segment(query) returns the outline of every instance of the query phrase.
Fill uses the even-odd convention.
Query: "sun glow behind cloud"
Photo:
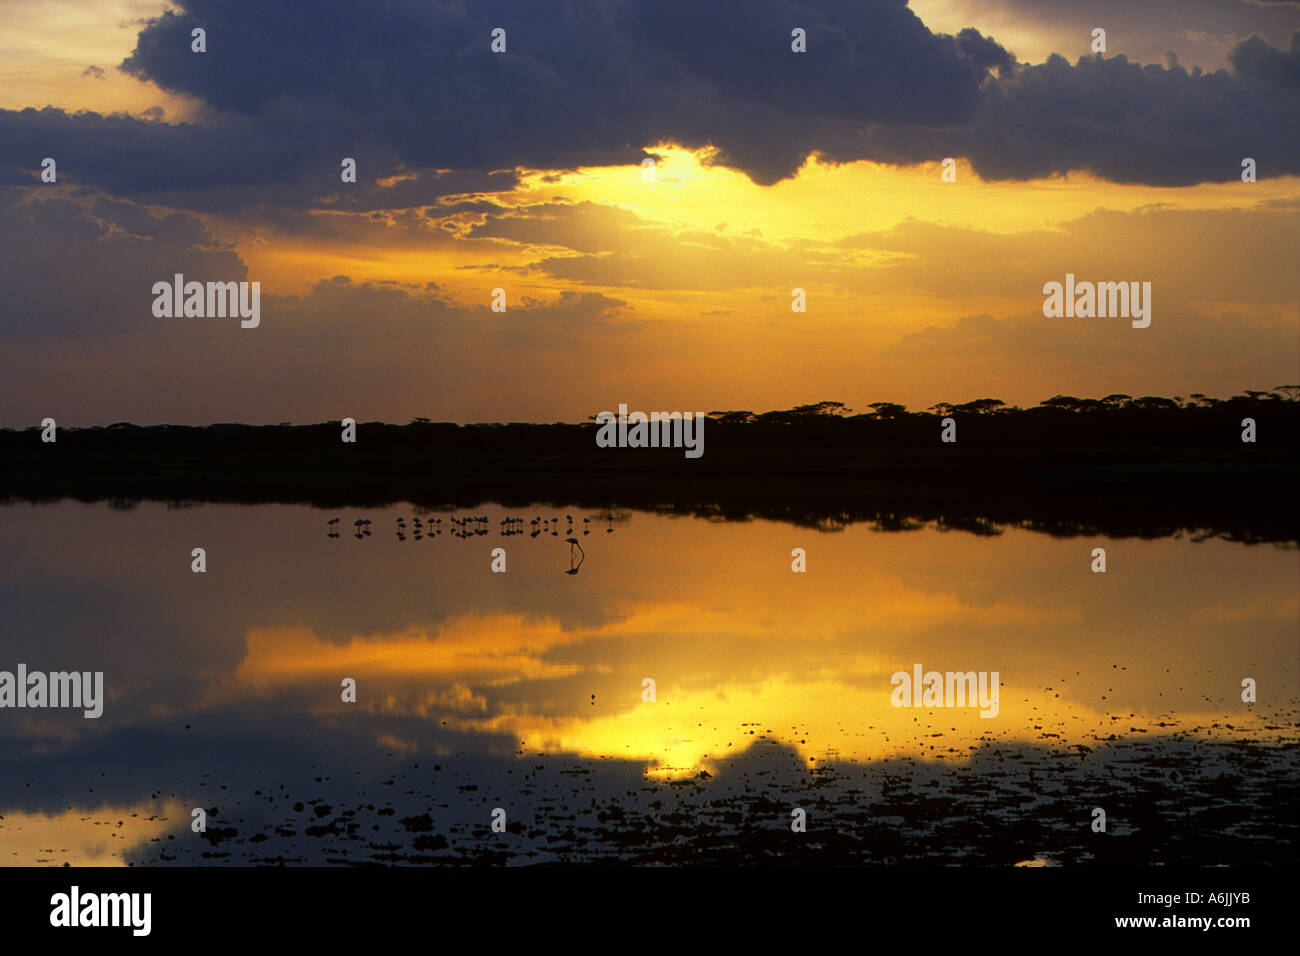
[[[1294,247],[1300,180],[1261,165],[1260,180],[1170,188],[1115,184],[1086,173],[1018,181],[981,180],[959,155],[956,183],[941,181],[938,154],[910,167],[863,161],[834,165],[815,152],[793,176],[763,187],[718,161],[715,147],[689,149],[664,141],[638,144],[659,159],[652,183],[637,162],[558,169],[521,167],[493,182],[486,169],[446,173],[391,164],[392,152],[362,152],[357,186],[337,183],[337,156],[316,156],[301,180],[206,191],[136,192],[101,206],[102,193],[85,189],[84,157],[59,156],[60,185],[32,188],[7,221],[14,248],[1,250],[23,281],[48,282],[28,295],[47,304],[19,313],[63,342],[56,351],[29,344],[21,327],[0,358],[11,425],[41,416],[38,382],[73,378],[97,382],[97,400],[69,398],[65,416],[82,422],[154,419],[148,397],[129,384],[148,371],[157,387],[173,395],[172,420],[317,421],[335,414],[333,395],[350,383],[385,383],[363,389],[369,417],[403,421],[420,414],[448,420],[581,420],[619,396],[674,407],[770,409],[830,398],[860,409],[873,400],[901,401],[914,408],[987,396],[1028,405],[1054,394],[1224,394],[1296,380],[1300,290],[1283,252]],[[115,68],[134,48],[141,20],[162,12],[159,4],[120,2],[103,6],[55,3],[11,6],[0,106],[142,111],[161,104],[168,120],[214,123],[231,117],[128,76]],[[256,350],[218,346],[205,327],[175,326],[161,334],[144,295],[119,280],[143,270],[171,273],[173,259],[212,261],[215,249],[231,254],[268,299]],[[1090,270],[1099,277],[1151,279],[1157,305],[1152,327],[1140,335],[1101,323],[1054,323],[1041,317],[1043,283]],[[43,272],[37,250],[53,244],[101,265],[83,301]],[[211,246],[152,236],[129,240],[146,209],[158,223],[170,216],[204,229]],[[78,245],[44,201],[56,196],[85,211],[68,219],[83,231],[103,228],[115,241]],[[917,8],[943,31],[980,10],[936,1]],[[205,362],[182,372],[167,359],[184,338],[203,343]],[[494,323],[487,306],[495,288],[505,289],[510,311]],[[806,314],[789,309],[795,287],[809,296]],[[523,375],[528,391],[502,391],[499,382]],[[431,376],[426,364],[452,356],[456,365]],[[1006,0],[997,23],[1016,21],[1016,3]],[[235,378],[251,386],[232,397],[224,386]],[[104,68],[104,79],[80,75],[92,64]],[[447,184],[466,173],[464,192]]]

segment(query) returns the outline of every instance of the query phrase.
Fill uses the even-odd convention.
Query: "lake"
[[[9,864],[635,863],[640,864],[1229,864],[1296,861],[1297,716],[1300,552],[1292,545],[1166,538],[1057,537],[1012,526],[977,534],[929,523],[803,527],[771,520],[727,521],[655,513],[484,505],[471,511],[321,509],[295,505],[61,503],[0,506],[8,543],[0,563],[0,670],[104,672],[105,701],[98,720],[73,709],[0,708],[0,856]],[[997,674],[996,715],[972,706],[896,706],[894,675],[920,672]],[[193,572],[193,548],[205,549],[206,571]],[[792,572],[793,549],[804,549],[806,572]],[[1093,572],[1095,548],[1105,549],[1106,572]],[[1245,679],[1255,681],[1255,702],[1242,701]]]

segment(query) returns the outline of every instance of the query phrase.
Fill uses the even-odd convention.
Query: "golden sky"
[[[1,368],[8,376],[5,426],[53,414],[62,421],[316,421],[343,415],[403,421],[420,414],[444,420],[579,420],[625,400],[635,407],[764,410],[831,398],[857,409],[884,399],[916,407],[988,396],[1028,405],[1055,394],[1229,394],[1296,381],[1300,286],[1294,267],[1300,180],[1261,163],[1257,183],[1238,181],[1234,155],[1224,182],[1163,186],[1111,182],[1085,170],[1030,179],[984,179],[959,155],[955,182],[943,182],[939,163],[832,162],[814,151],[793,176],[762,186],[711,148],[658,140],[631,144],[659,157],[653,183],[635,163],[593,163],[570,168],[499,167],[514,186],[456,189],[456,171],[364,153],[356,186],[339,185],[333,156],[286,189],[128,191],[87,188],[76,153],[60,159],[60,183],[10,189],[16,276],[30,276],[39,249],[62,248],[85,267],[78,299],[53,277],[29,294]],[[201,99],[120,71],[157,3],[6,3],[7,28],[0,42],[0,108],[57,107],[204,125],[224,116]],[[189,277],[216,274],[261,282],[263,321],[256,332],[194,319],[163,328],[149,313],[148,277],[170,279],[174,262],[191,261]],[[1083,279],[1153,282],[1153,325],[1139,332],[1121,321],[1044,319],[1041,287],[1069,272]],[[1016,3],[981,7],[931,0],[912,6],[932,29],[956,32],[964,19],[988,32],[1015,24]],[[1041,58],[1074,29],[1046,16],[1011,33],[1016,56]],[[1129,31],[1113,40],[1113,53],[1163,40]],[[88,385],[79,394],[53,394],[41,384],[73,378]],[[59,233],[71,219],[102,233],[97,239]],[[506,314],[487,311],[496,288],[506,291]],[[794,288],[806,290],[807,312],[790,310]],[[1216,47],[1202,45],[1197,57],[1213,70]],[[159,391],[171,397],[165,413],[151,399]],[[45,149],[33,142],[33,172]]]

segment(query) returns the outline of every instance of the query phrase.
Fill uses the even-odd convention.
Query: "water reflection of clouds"
[[[148,842],[163,837],[172,826],[169,821],[186,814],[178,800],[165,803],[147,802],[132,806],[102,806],[93,810],[69,809],[56,813],[7,812],[0,821],[0,862],[23,865],[61,865],[65,863],[75,866],[125,866],[129,855],[138,851]]]
[[[829,535],[765,522],[734,524],[634,515],[615,536],[592,535],[581,575],[561,575],[569,545],[544,539],[326,541],[320,512],[300,507],[140,507],[130,512],[67,504],[6,510],[16,549],[4,560],[0,591],[9,601],[4,658],[44,667],[104,668],[109,700],[99,728],[53,714],[0,715],[0,759],[10,770],[0,806],[53,810],[99,766],[139,775],[100,784],[100,798],[132,805],[164,785],[191,802],[213,771],[246,782],[245,764],[312,781],[328,769],[377,774],[387,755],[513,762],[521,752],[621,762],[661,779],[715,773],[759,743],[783,747],[810,771],[829,761],[871,762],[903,755],[962,762],[989,744],[1098,747],[1098,740],[1175,733],[1227,721],[1253,733],[1297,698],[1295,551],[1217,541],[1060,539],[1014,530],[993,538],[933,530],[881,535],[858,525]],[[998,719],[980,720],[977,709],[921,711],[889,707],[889,674],[917,663],[939,670],[998,670],[1003,678]],[[1261,677],[1262,699],[1249,714],[1237,692],[1242,676]],[[359,704],[341,703],[338,684],[345,675],[358,679]],[[207,547],[209,574],[190,573],[189,548]],[[1110,572],[1088,571],[1090,549],[1108,547]],[[792,546],[808,549],[808,574],[789,572]],[[490,549],[508,549],[509,573],[490,573]],[[640,700],[645,676],[657,680],[657,702]]]

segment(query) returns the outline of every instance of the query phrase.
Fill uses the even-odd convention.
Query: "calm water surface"
[[[729,523],[647,514],[480,507],[487,535],[457,531],[469,512],[325,511],[297,506],[60,504],[3,506],[7,545],[0,561],[0,669],[104,671],[107,701],[98,721],[74,711],[0,709],[0,859],[11,864],[77,864],[409,862],[888,863],[1038,864],[1295,862],[1300,624],[1297,550],[1219,541],[1057,538],[1012,528],[990,536],[926,528],[886,533],[861,524],[828,532],[763,521]],[[893,708],[890,675],[917,665],[936,671],[998,671],[1001,694],[996,718],[970,708]],[[791,573],[791,549],[807,550],[807,574]],[[1258,681],[1258,703],[1240,701],[1244,677]],[[1107,549],[1107,573],[1090,572],[1094,547]],[[191,809],[207,810],[207,833],[191,832]],[[206,548],[207,573],[191,572],[192,548]],[[491,573],[493,548],[506,549],[507,573]],[[1092,833],[1093,808],[1106,809],[1107,833]],[[521,516],[520,534],[501,535],[504,516]],[[342,702],[340,682],[355,679],[357,703]],[[793,809],[806,811],[807,833],[791,832]],[[505,811],[506,833],[490,829],[496,807]]]

